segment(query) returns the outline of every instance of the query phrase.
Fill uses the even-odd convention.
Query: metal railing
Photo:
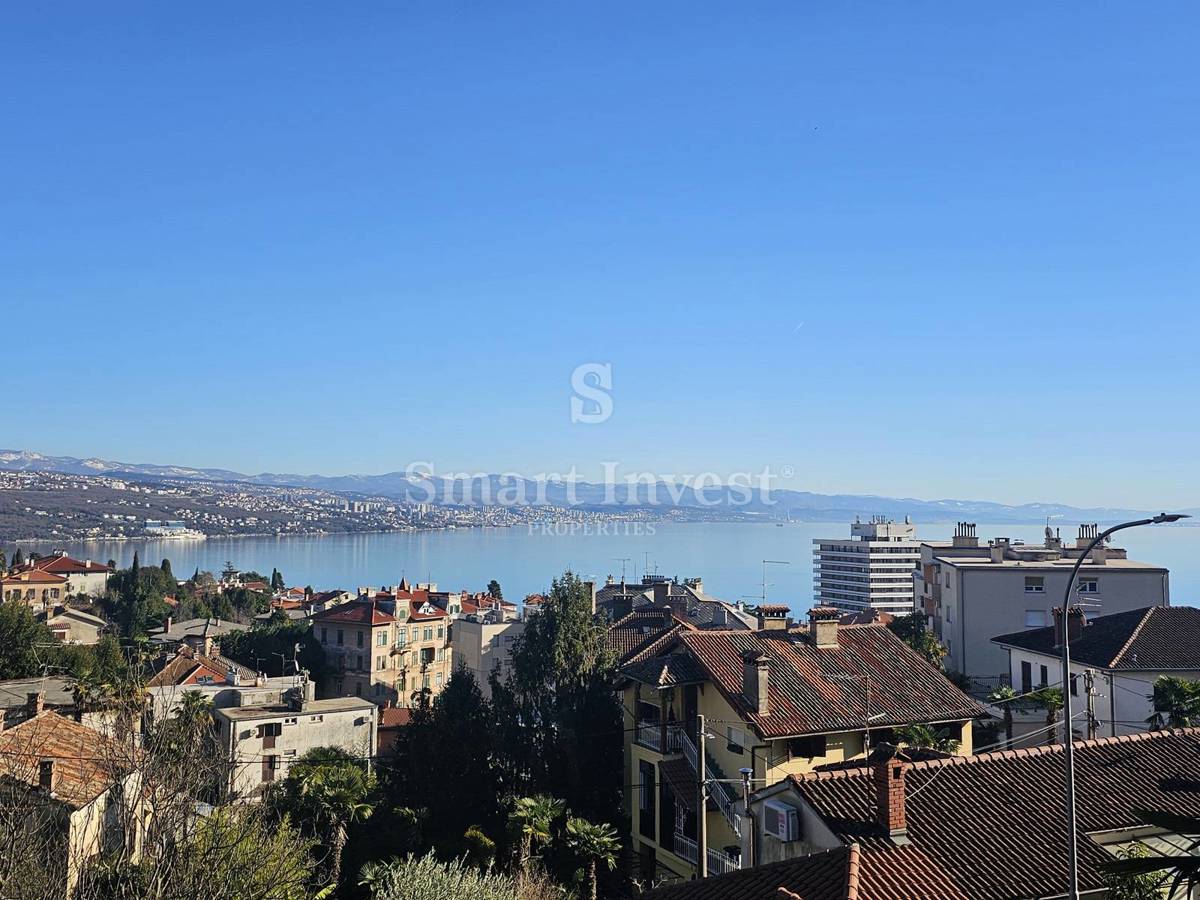
[[[635,739],[638,744],[661,753],[669,753],[680,752],[682,741],[685,737],[681,728],[677,725],[669,725],[666,730],[666,747],[663,746],[662,735],[663,730],[659,722],[639,722],[636,727]]]
[[[706,782],[709,797],[714,801],[736,835],[740,835],[740,817],[735,810],[733,797],[727,785],[721,780],[723,776],[720,769],[710,755],[706,753]],[[698,772],[698,750],[688,735],[680,730],[679,735],[682,750],[685,757],[691,765],[694,772]]]
[[[723,874],[738,870],[740,866],[740,860],[726,854],[722,851],[712,848],[707,848],[707,866],[709,875]],[[674,835],[673,850],[674,854],[694,865],[698,863],[699,851],[698,845],[695,840],[677,832]]]

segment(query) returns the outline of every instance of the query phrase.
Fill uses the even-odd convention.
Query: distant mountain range
[[[859,516],[881,515],[898,518],[909,516],[922,523],[973,520],[989,523],[1041,523],[1051,516],[1071,522],[1109,522],[1147,514],[1145,510],[1101,507],[1083,508],[1054,503],[1011,505],[979,500],[928,500],[845,494],[832,495],[772,488],[768,498],[755,489],[730,487],[714,488],[699,493],[688,487],[664,483],[635,485],[576,482],[573,489],[566,482],[542,482],[491,475],[467,482],[393,472],[376,475],[346,475],[334,476],[264,473],[249,475],[229,470],[121,462],[101,459],[48,456],[29,451],[0,450],[0,470],[55,472],[80,475],[108,475],[140,480],[163,479],[234,482],[283,487],[301,487],[334,492],[387,497],[402,501],[442,504],[493,504],[499,502],[552,505],[602,509],[613,505],[706,508],[733,516],[844,522]],[[1200,509],[1183,510],[1200,516]]]

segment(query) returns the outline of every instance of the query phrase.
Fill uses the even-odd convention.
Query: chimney
[[[756,610],[757,627],[759,631],[780,630],[786,631],[788,624],[787,614],[790,607],[779,605],[760,604]]]
[[[952,546],[957,547],[978,547],[978,538],[976,534],[976,523],[958,522],[953,538]]]
[[[906,775],[909,763],[899,756],[896,747],[886,743],[878,746],[872,754],[872,779],[874,787],[876,823],[894,839],[902,839],[906,842],[907,835],[906,818]]]
[[[989,547],[990,561],[996,564],[1003,563],[1010,543],[1008,538],[1004,537],[998,537],[989,542]]]
[[[815,607],[809,611],[809,633],[813,646],[819,649],[835,648],[839,646],[838,630],[841,613],[834,607]]]
[[[713,613],[712,622],[714,626],[724,626],[728,624],[728,615],[726,607],[721,603],[714,608]]]
[[[1083,610],[1080,606],[1070,606],[1068,613],[1067,633],[1071,643],[1077,642],[1081,637],[1086,622]],[[1056,648],[1062,648],[1063,642],[1062,609],[1057,606],[1052,609],[1054,621],[1054,643]]]
[[[667,605],[669,602],[670,590],[670,586],[669,582],[663,581],[658,581],[653,584],[653,601],[656,606]]]
[[[38,715],[44,710],[44,693],[38,691],[28,693],[26,703],[28,714],[31,717]]]
[[[53,793],[57,785],[57,775],[55,761],[53,758],[39,760],[39,786],[44,789]]]
[[[768,715],[770,710],[768,691],[769,679],[769,657],[760,651],[752,650],[743,653],[743,693],[748,703],[758,715]]]
[[[165,621],[164,632],[169,632],[172,627],[173,623],[173,616],[168,616]]]
[[[1084,549],[1099,533],[1099,526],[1095,523],[1089,524],[1080,524],[1078,528],[1077,536],[1075,544],[1076,549]]]
[[[1092,550],[1091,557],[1091,563],[1095,565],[1105,565],[1107,560],[1108,554],[1107,549],[1103,544],[1099,544]]]

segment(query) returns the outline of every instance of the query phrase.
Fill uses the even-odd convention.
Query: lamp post
[[[1071,725],[1073,716],[1070,687],[1070,656],[1068,620],[1072,588],[1079,570],[1085,560],[1089,558],[1093,549],[1117,531],[1152,524],[1161,524],[1175,522],[1190,516],[1182,514],[1169,514],[1163,513],[1150,518],[1127,522],[1111,527],[1097,535],[1080,554],[1073,567],[1065,591],[1060,622],[1062,631],[1062,687],[1064,722],[1065,772],[1065,795],[1068,837],[1069,882],[1068,900],[1080,900],[1079,888],[1074,777],[1073,735]]]

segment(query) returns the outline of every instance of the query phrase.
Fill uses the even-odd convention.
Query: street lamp
[[[1079,887],[1076,829],[1076,813],[1074,781],[1073,735],[1071,724],[1073,718],[1070,685],[1070,655],[1068,618],[1073,586],[1080,567],[1089,556],[1094,548],[1117,531],[1152,524],[1160,524],[1176,522],[1190,516],[1183,514],[1170,514],[1162,513],[1153,517],[1124,523],[1111,527],[1097,535],[1075,561],[1064,595],[1060,624],[1062,635],[1062,686],[1064,721],[1066,805],[1068,836],[1069,882],[1068,900],[1080,900]]]

